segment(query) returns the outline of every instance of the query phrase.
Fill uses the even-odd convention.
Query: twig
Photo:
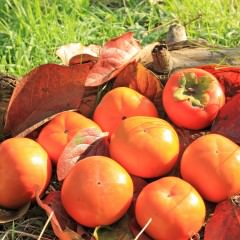
[[[134,239],[134,240],[138,240],[143,233],[150,224],[152,222],[152,218],[150,218],[141,230]]]

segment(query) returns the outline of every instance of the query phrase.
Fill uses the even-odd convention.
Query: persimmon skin
[[[93,227],[112,224],[121,218],[127,211],[131,203],[133,196],[133,183],[131,178],[124,168],[123,168],[113,160],[107,157],[101,156],[92,156],[79,161],[73,168],[67,176],[64,181],[61,192],[61,198],[64,207],[70,216],[78,223],[89,227]]]
[[[209,134],[198,138],[187,147],[182,156],[180,167],[181,174],[184,179],[193,185],[206,200],[214,202],[220,202],[235,194],[240,192],[240,150],[239,146],[224,136],[217,134]]]
[[[112,136],[110,142],[110,153],[111,157],[122,165],[130,174],[146,178],[150,178],[162,176],[171,170],[175,164],[177,160],[179,152],[179,141],[177,133],[169,123],[162,119],[153,117],[139,116],[131,117],[124,120]]]
[[[15,209],[20,207],[35,198],[36,191],[43,192],[49,183],[51,176],[51,162],[46,151],[42,148],[40,144],[31,139],[25,138],[11,138],[1,143],[0,148],[0,206],[6,208]]]
[[[111,135],[117,128],[120,125],[121,121],[128,117],[133,116],[150,116],[157,117],[158,115],[157,109],[153,103],[149,99],[143,95],[132,89],[127,87],[119,87],[110,91],[103,97],[101,101],[96,108],[94,114],[93,118],[95,122],[99,124],[103,131],[107,131]]]
[[[137,221],[142,228],[151,219],[152,221],[145,230],[148,235],[157,240],[187,240],[201,229],[205,219],[206,211],[204,201],[197,191],[188,183],[181,179],[176,177],[164,177],[149,184],[141,191],[137,199],[135,211]]]
[[[66,145],[79,130],[85,128],[96,128],[101,130],[99,126],[95,122],[88,118],[76,112],[62,112],[52,119],[41,131],[37,139],[38,143],[40,143],[43,147],[48,153],[51,159],[56,166],[58,159]]]
[[[195,130],[202,129],[210,125],[213,121],[221,108],[225,102],[225,96],[220,84],[216,78],[211,74],[201,69],[191,68],[186,69],[182,69],[175,72],[170,76],[163,90],[162,101],[163,99],[163,105],[166,112],[171,121],[178,126],[181,127]],[[212,87],[205,92],[208,97],[208,103],[205,104],[204,107],[192,106],[188,100],[177,100],[174,95],[175,91],[180,87],[179,84],[181,77],[187,73],[192,73],[196,74],[197,79],[202,76],[207,76],[212,82]]]

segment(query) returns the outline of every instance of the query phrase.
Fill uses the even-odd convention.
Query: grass
[[[102,44],[109,39],[119,35],[127,31],[133,31],[137,39],[144,45],[150,42],[163,39],[168,27],[171,22],[177,21],[186,25],[189,37],[194,39],[199,38],[204,38],[213,44],[217,44],[232,47],[240,44],[240,37],[238,33],[240,26],[238,19],[240,11],[240,7],[237,0],[205,0],[197,1],[185,0],[167,0],[156,3],[146,0],[125,0],[121,1],[113,0],[102,1],[78,0],[34,0],[30,1],[26,0],[0,0],[0,72],[7,72],[14,75],[19,76],[23,75],[34,67],[44,63],[53,62],[58,63],[59,59],[55,56],[55,51],[57,47],[70,42],[80,42],[86,45],[93,43],[98,44]]]
[[[109,39],[118,36],[127,31],[132,31],[137,39],[144,45],[154,41],[163,40],[169,26],[173,22],[179,22],[185,25],[190,39],[204,38],[212,44],[233,47],[240,45],[240,37],[239,33],[240,25],[239,19],[240,7],[237,0],[169,0],[154,2],[154,0],[107,0],[103,1],[77,0],[0,0],[0,72],[5,72],[17,76],[22,76],[33,68],[41,64],[51,62],[60,63],[60,60],[56,57],[55,52],[56,48],[64,44],[72,42],[80,42],[86,45],[93,43],[102,45]],[[47,219],[43,212],[34,206],[24,218],[8,224],[0,225],[0,239],[14,240],[15,239],[38,239],[40,233]],[[43,239],[54,239],[49,227],[45,233]]]

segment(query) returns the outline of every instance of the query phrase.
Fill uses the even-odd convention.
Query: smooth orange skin
[[[205,199],[214,202],[220,202],[235,194],[240,192],[240,150],[239,146],[224,136],[217,134],[208,134],[197,139],[188,146],[184,152],[181,160],[180,169],[182,177],[194,186]]]
[[[102,156],[94,156],[92,157],[88,157],[78,162],[70,172],[64,181],[61,192],[61,198],[64,207],[70,216],[78,223],[89,227],[93,227],[112,224],[121,218],[127,211],[131,203],[133,196],[133,183],[131,178],[127,172],[117,163],[112,159]]]
[[[50,157],[54,164],[57,164],[58,159],[60,156],[63,150],[67,144],[78,131],[84,128],[90,128],[92,127],[101,130],[99,126],[95,122],[88,118],[78,113],[74,112],[62,112],[50,121],[41,131],[39,135],[37,140],[43,147],[48,153]]]
[[[180,127],[191,129],[195,130],[202,129],[210,125],[213,121],[221,108],[225,102],[225,98],[224,93],[217,79],[211,74],[201,69],[190,68],[180,70],[172,74],[168,80],[164,88],[162,97],[163,103],[164,108],[168,116],[174,124]],[[212,79],[214,83],[212,88],[207,92],[209,97],[209,101],[207,105],[203,108],[197,107],[192,106],[188,101],[179,101],[174,98],[174,93],[179,86],[179,81],[183,74],[184,73],[191,72],[195,73],[197,77],[204,75],[208,75]]]
[[[141,227],[145,226],[149,219],[152,219],[151,223],[145,230],[148,235],[157,240],[187,240],[201,229],[202,225],[203,225],[206,213],[205,205],[203,200],[199,194],[190,184],[179,178],[175,177],[165,177],[146,185],[137,198],[135,212],[137,221]]]
[[[162,119],[153,117],[137,116],[133,117],[130,117],[124,120],[114,134],[112,135],[110,143],[110,154],[112,158],[118,162],[131,174],[142,177],[147,178],[157,177],[162,176],[170,171],[176,163],[179,152],[179,141],[177,133],[169,123]]]
[[[1,207],[14,209],[22,206],[31,200],[35,198],[36,191],[43,192],[49,183],[51,176],[51,162],[46,151],[35,141],[27,138],[11,138],[1,143],[0,148],[0,205]]]
[[[132,116],[150,116],[157,117],[158,113],[155,106],[148,98],[134,90],[127,87],[119,87],[110,91],[103,97],[101,101],[96,108],[94,114],[93,118],[95,122],[99,124],[103,131],[108,131],[111,135],[121,123],[125,118]]]

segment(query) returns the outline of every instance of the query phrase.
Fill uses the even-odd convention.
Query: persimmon
[[[14,209],[20,207],[35,198],[36,191],[43,192],[47,186],[50,180],[51,176],[51,162],[46,151],[42,148],[40,144],[31,139],[25,138],[11,138],[1,143],[0,148],[0,206],[2,207]]]
[[[92,156],[79,161],[72,169],[65,179],[62,186],[61,195],[63,206],[71,217],[78,223],[89,227],[93,227],[112,224],[123,216],[130,206],[133,196],[133,183],[131,178],[127,171],[116,162],[108,157],[100,156]]]
[[[129,117],[123,121],[112,136],[110,142],[110,154],[112,158],[118,162],[131,174],[142,177],[147,178],[162,176],[171,170],[176,163],[179,152],[179,141],[177,133],[171,125],[166,121],[159,118],[143,116],[136,116],[134,117]]]
[[[141,227],[144,227],[149,220],[151,222],[146,229],[146,233],[154,239],[159,240],[187,240],[200,230],[205,220],[206,210],[204,202],[202,198],[196,190],[187,182],[177,177],[164,177],[149,184],[141,191],[137,199],[135,211],[137,221]]]
[[[216,78],[210,73],[201,69],[191,68],[186,69],[182,69],[175,72],[171,75],[166,84],[163,91],[163,105],[166,112],[168,116],[177,126],[189,129],[193,129],[195,130],[202,129],[210,125],[213,121],[221,108],[225,102],[225,96],[220,84]]]
[[[111,135],[124,119],[131,116],[150,116],[157,117],[158,113],[155,106],[148,98],[134,90],[127,87],[118,87],[108,92],[102,99],[96,108],[94,114],[93,118],[95,122],[99,124],[103,131],[108,131]]]
[[[50,157],[54,164],[57,164],[58,159],[66,145],[79,130],[85,128],[96,128],[101,130],[99,126],[95,122],[88,118],[76,112],[72,112],[63,112],[59,114],[48,123],[41,131],[37,139],[38,143],[40,143],[43,147],[48,153]]]
[[[197,139],[188,146],[184,152],[181,160],[180,169],[182,177],[194,186],[205,199],[214,202],[219,202],[235,194],[240,192],[240,150],[239,146],[224,136],[217,134],[207,134]]]

